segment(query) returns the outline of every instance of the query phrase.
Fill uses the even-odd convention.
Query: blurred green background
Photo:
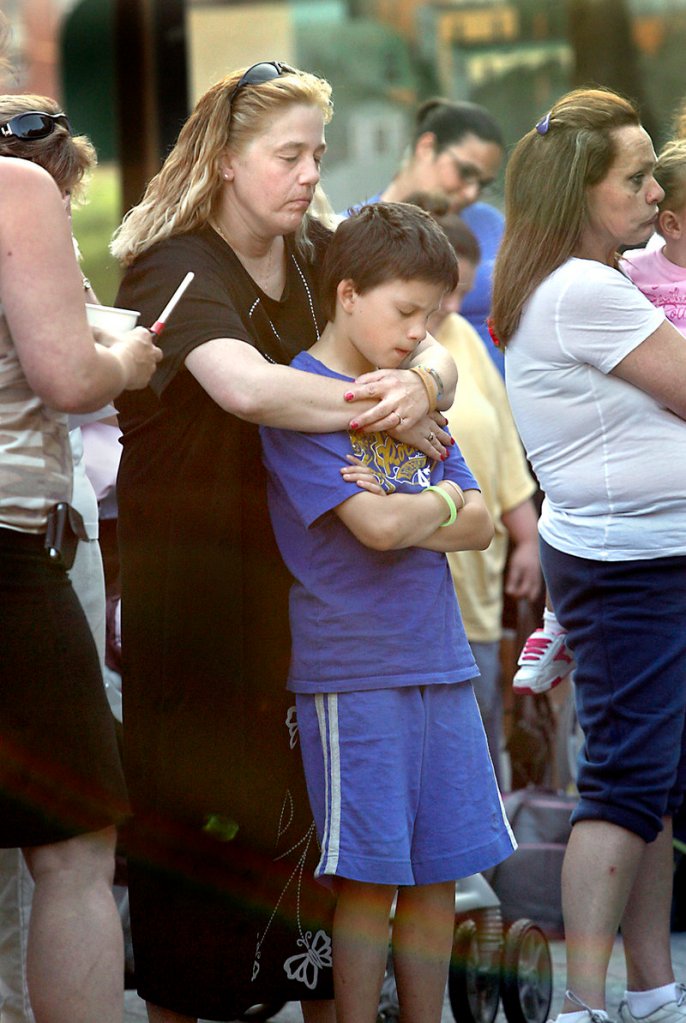
[[[108,251],[109,241],[120,221],[121,195],[118,166],[112,162],[96,167],[89,183],[86,204],[74,208],[72,220],[74,233],[82,253],[82,271],[88,276],[99,299],[104,304],[110,305],[114,303],[120,277],[119,266]]]

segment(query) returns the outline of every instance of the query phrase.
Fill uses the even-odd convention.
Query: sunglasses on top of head
[[[15,116],[0,125],[0,138],[9,138],[13,137],[25,140],[37,140],[45,138],[52,134],[58,125],[63,125],[71,135],[71,126],[67,116],[63,113],[53,114],[41,111],[30,111]]]
[[[246,70],[232,91],[229,97],[229,101],[232,102],[238,92],[243,88],[250,85],[258,85],[275,79],[285,74],[295,74],[296,70],[288,64],[278,61],[265,61],[254,64]]]

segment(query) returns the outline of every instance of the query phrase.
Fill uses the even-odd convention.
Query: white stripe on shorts
[[[340,848],[341,807],[340,755],[338,717],[338,694],[315,694],[315,704],[319,727],[320,739],[324,763],[326,814],[321,857],[314,875],[336,874]]]

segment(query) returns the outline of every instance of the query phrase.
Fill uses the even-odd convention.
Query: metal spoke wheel
[[[491,948],[492,942],[485,948],[479,937],[479,928],[473,919],[467,919],[456,926],[448,983],[448,992],[452,1012],[458,1023],[494,1023],[498,1009],[500,994],[500,948],[498,942]]]
[[[542,930],[529,919],[519,919],[511,926],[505,937],[502,960],[501,991],[503,1007],[508,1023],[543,1023],[547,1020],[552,998],[552,962],[548,942]]]

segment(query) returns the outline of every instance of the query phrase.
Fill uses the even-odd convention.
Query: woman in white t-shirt
[[[641,245],[653,232],[663,191],[654,176],[655,154],[632,103],[607,89],[579,89],[563,97],[518,144],[509,162],[506,187],[506,230],[496,267],[492,327],[506,349],[506,380],[511,405],[522,440],[546,496],[539,525],[542,563],[552,601],[575,655],[578,714],[586,739],[579,763],[579,798],[563,869],[563,907],[567,948],[568,989],[560,1023],[604,1020],[606,969],[616,932],[621,925],[627,966],[627,992],[618,1012],[623,1023],[686,1018],[684,988],[674,983],[669,940],[672,862],[671,817],[681,802],[686,775],[684,728],[686,708],[686,351],[682,336],[618,269],[618,248]]]

